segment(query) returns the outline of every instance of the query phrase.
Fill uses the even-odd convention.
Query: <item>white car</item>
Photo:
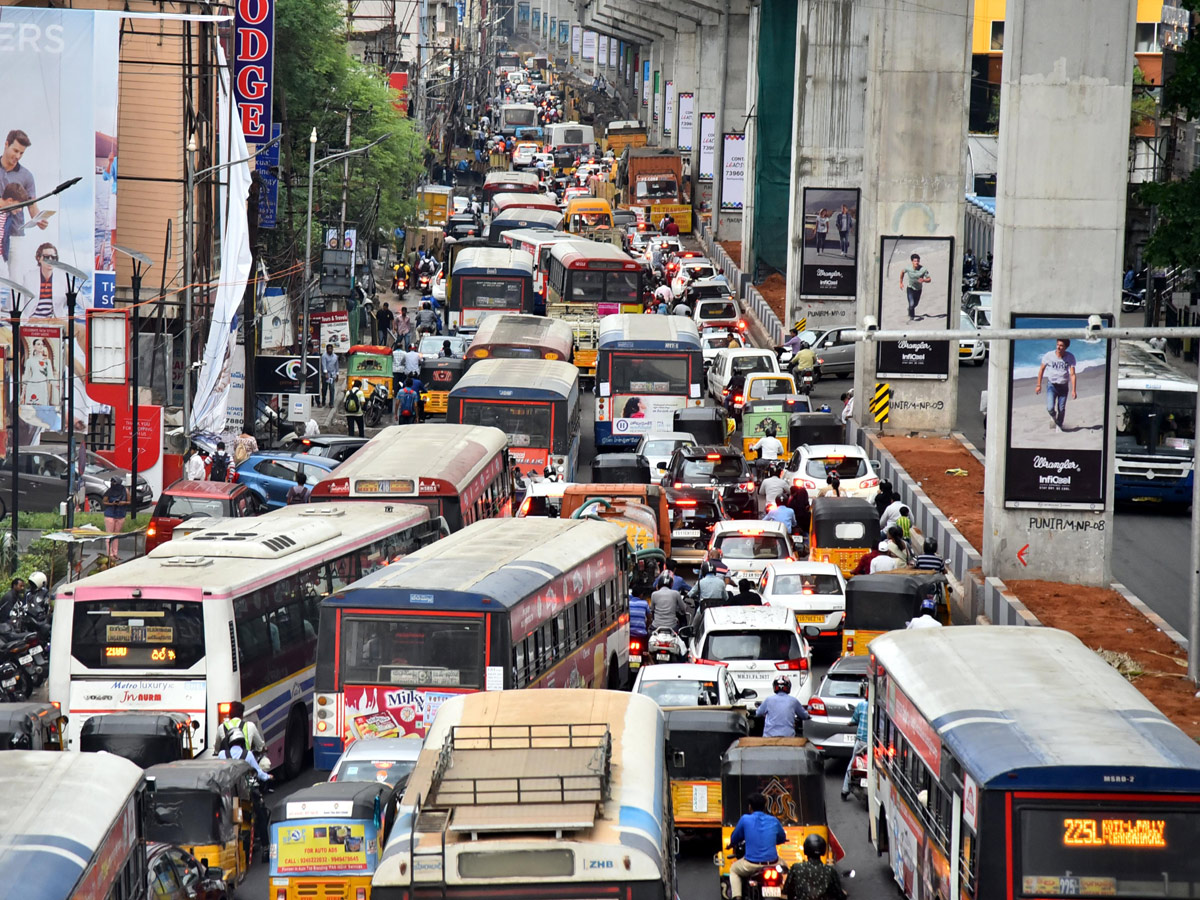
[[[443,309],[446,307],[446,286],[445,267],[442,267],[434,278],[431,288],[431,294],[438,302]]]
[[[640,438],[635,451],[637,455],[646,459],[652,474],[659,471],[658,463],[668,463],[676,448],[696,446],[696,441],[692,433],[682,432],[650,432]]]
[[[662,707],[733,706],[738,698],[738,693],[726,666],[690,663],[644,665],[639,671],[631,693],[647,695]]]
[[[739,333],[730,330],[712,329],[706,329],[701,335],[701,347],[705,366],[710,365],[719,350],[728,348],[737,349],[746,346],[745,338]]]
[[[443,347],[444,342],[449,341],[453,358],[462,359],[472,340],[472,336],[466,335],[425,335],[421,340],[417,348],[421,360],[437,359]]]
[[[717,351],[707,374],[708,390],[711,397],[719,404],[724,404],[729,383],[736,375],[747,376],[753,373],[780,373],[778,361],[773,351],[747,347],[738,349],[732,348]]]
[[[680,268],[671,281],[672,292],[677,299],[683,296],[685,289],[694,281],[710,279],[719,274],[711,261],[703,257],[694,257],[680,260]]]
[[[512,159],[513,168],[532,166],[535,161],[535,157],[538,151],[536,143],[530,142],[519,142],[513,152]]]
[[[820,638],[839,642],[845,611],[846,583],[838,566],[831,563],[804,561],[769,563],[763,571],[757,587],[765,605],[787,608],[793,613],[799,626],[814,625],[820,629]]]
[[[536,517],[559,518],[564,494],[567,488],[573,486],[573,482],[543,480],[529,481],[526,477],[521,483],[525,492],[525,496],[516,514],[517,517]]]
[[[856,445],[844,444],[816,444],[812,445],[802,445],[794,450],[783,476],[795,486],[804,488],[811,499],[828,492],[827,476],[830,466],[840,477],[840,496],[872,499],[878,491],[879,477],[865,451]]]
[[[342,754],[335,764],[328,780],[332,782],[376,782],[403,787],[414,769],[424,741],[418,737],[388,738],[361,738],[351,744]]]
[[[692,661],[702,660],[725,664],[737,692],[734,705],[755,706],[773,693],[773,681],[782,675],[791,679],[791,695],[806,705],[812,694],[812,681],[810,675],[810,648],[791,611],[782,607],[738,605],[706,608],[696,631],[689,635],[689,656]]]
[[[790,535],[784,523],[770,520],[748,519],[723,520],[714,527],[709,546],[710,550],[719,549],[735,586],[740,579],[747,579],[756,583],[763,571],[769,563],[795,560],[796,555]]]
[[[967,339],[959,341],[959,362],[965,362],[977,366],[982,364],[986,357],[987,347],[985,341],[978,339]],[[960,311],[960,331],[977,330],[971,315],[964,311]]]

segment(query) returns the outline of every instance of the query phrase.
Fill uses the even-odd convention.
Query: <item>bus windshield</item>
[[[1187,458],[1193,457],[1195,436],[1195,393],[1161,390],[1135,390],[1123,389],[1118,392],[1116,451],[1119,455],[1145,453]]]
[[[462,307],[494,309],[520,309],[522,301],[522,280],[488,279],[462,276],[459,294]]]
[[[205,657],[202,603],[190,601],[130,600],[75,601],[71,646],[72,657],[89,669],[155,668],[187,670]]]
[[[482,618],[455,618],[420,615],[345,615],[341,623],[341,683],[379,683],[401,686],[475,688],[483,688],[484,632]]]
[[[637,356],[613,353],[611,360],[611,390],[615,393],[686,395],[689,389],[689,368],[687,358],[680,356]]]
[[[551,409],[549,404],[526,402],[507,403],[489,402],[475,402],[468,400],[463,402],[462,424],[496,427],[505,432],[511,445],[515,447],[549,447],[551,442]]]
[[[504,108],[502,113],[505,125],[509,125],[523,127],[535,125],[535,110],[522,108]]]

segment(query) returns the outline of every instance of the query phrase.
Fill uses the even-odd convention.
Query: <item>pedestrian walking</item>
[[[392,326],[394,317],[386,300],[376,315],[378,334],[378,344],[387,345],[391,343]]]
[[[900,276],[900,288],[906,291],[908,310],[908,322],[916,321],[916,313],[921,297],[923,285],[931,282],[931,276],[927,267],[923,266],[919,254],[913,253],[910,257],[910,264],[902,268]]]
[[[252,454],[258,452],[259,448],[256,438],[247,431],[243,431],[235,441],[233,456],[233,462],[235,468],[245,461]]]
[[[113,535],[122,533],[128,507],[129,495],[124,485],[119,477],[112,477],[108,488],[102,498],[104,520],[106,533]],[[109,538],[107,544],[107,555],[114,558],[118,555],[118,542],[116,538]]]
[[[224,441],[218,441],[216,451],[211,458],[209,470],[209,480],[220,482],[227,481],[232,464],[232,459],[226,451],[226,447]]]
[[[407,351],[411,340],[412,326],[412,322],[409,317],[407,307],[401,307],[399,316],[395,319],[394,328],[397,342]]]
[[[185,479],[193,481],[201,481],[206,479],[206,466],[204,458],[198,449],[192,449],[184,465],[184,475]]]
[[[332,343],[326,345],[325,351],[320,358],[320,368],[321,382],[318,406],[327,406],[332,407],[335,401],[337,392],[336,385],[339,373],[339,362]]]
[[[412,388],[412,378],[405,380],[404,385],[396,397],[397,415],[397,424],[401,425],[414,424],[417,420],[419,401],[419,394]]]
[[[296,483],[288,490],[285,501],[287,505],[306,503],[310,502],[310,497],[311,489],[307,487],[307,475],[302,472],[297,474]]]
[[[366,397],[362,389],[362,381],[356,379],[342,401],[347,420],[347,434],[353,436],[357,428],[358,436],[365,437],[364,412]]]

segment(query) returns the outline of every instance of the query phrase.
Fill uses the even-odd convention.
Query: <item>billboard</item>
[[[531,11],[531,31],[538,34],[542,29],[541,19],[542,19],[540,8],[533,8]]]
[[[662,102],[661,84],[660,79],[661,75],[660,71],[654,71],[653,76],[653,96],[652,113],[653,121],[658,121],[660,117]]]
[[[805,188],[803,192],[803,230],[801,295],[805,297],[853,299],[856,295],[859,191],[854,188]]]
[[[273,65],[275,34],[274,23],[274,0],[237,0],[235,7],[233,51],[234,77],[233,89],[238,116],[245,139],[249,142],[267,142],[271,133],[273,93]]]
[[[950,296],[954,241],[954,237],[916,236],[883,236],[881,242],[878,318],[880,330],[903,330],[916,333],[915,338],[898,342],[877,342],[877,375],[907,378],[947,378],[949,373],[949,341],[921,341],[919,332],[943,330],[949,328]]]
[[[0,157],[0,195],[13,205],[45,194],[61,183],[77,178],[80,182],[23,210],[0,211],[6,240],[0,246],[0,274],[29,289],[16,306],[9,290],[0,291],[0,312],[6,320],[19,315],[23,331],[21,346],[14,348],[10,323],[0,325],[0,345],[9,364],[5,379],[12,379],[14,364],[29,380],[18,395],[16,411],[23,441],[37,444],[43,431],[61,426],[72,376],[75,380],[74,420],[79,429],[87,428],[89,413],[102,407],[88,395],[86,310],[95,307],[112,308],[115,289],[112,252],[116,226],[118,57],[120,14],[82,10],[5,7],[1,29],[10,39],[0,41],[0,76],[18,88],[7,93]],[[66,275],[50,264],[58,259],[85,272],[90,278],[79,286],[74,320],[69,319]],[[71,347],[65,342],[73,340],[77,369],[70,374],[62,363]]]
[[[647,59],[642,61],[642,81],[641,85],[642,97],[642,106],[646,108],[649,104],[650,74],[650,60]]]
[[[618,42],[616,38],[610,38],[609,45],[609,51],[608,66],[615,69],[618,65]]]
[[[740,210],[744,207],[745,195],[746,138],[745,133],[724,133],[723,138],[723,157],[720,206],[722,210]]]
[[[519,2],[517,5],[517,25],[528,30],[530,21],[530,2]]]
[[[712,181],[715,173],[715,153],[716,133],[715,129],[716,117],[715,112],[701,112],[700,117],[700,144],[698,181]]]
[[[666,80],[665,85],[664,115],[663,128],[663,134],[668,135],[672,133],[674,124],[676,97],[674,83],[672,80]]]
[[[1087,316],[1013,314],[1012,328],[1045,329],[1046,339],[1013,340],[1010,358],[1009,424],[1005,476],[1005,504],[1011,507],[1035,506],[1102,509],[1106,501],[1106,471],[1108,427],[1108,394],[1111,341],[1071,341],[1055,336],[1058,329],[1088,327]],[[1113,326],[1113,316],[1105,315],[1105,327]]]
[[[588,30],[583,32],[581,58],[585,61],[594,61],[596,56],[596,48],[597,34],[593,31]]]
[[[559,43],[565,45],[568,43],[570,26],[568,20],[560,20],[558,26],[559,27],[558,38]]]
[[[677,99],[678,115],[677,146],[681,152],[689,152],[693,150],[694,138],[694,121],[695,115],[694,92],[680,92]]]
[[[602,66],[607,66],[609,50],[609,39],[607,35],[600,34],[598,38],[598,63]]]
[[[582,27],[578,25],[571,25],[571,54],[578,54],[581,52],[582,42]]]

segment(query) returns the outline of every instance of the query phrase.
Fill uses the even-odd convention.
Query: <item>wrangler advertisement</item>
[[[902,330],[912,334],[908,339],[896,342],[877,342],[877,376],[884,377],[942,379],[949,377],[949,342],[923,340],[920,333],[947,329],[951,304],[952,264],[955,240],[951,237],[925,237],[884,236],[880,244],[879,326],[881,330]]]

